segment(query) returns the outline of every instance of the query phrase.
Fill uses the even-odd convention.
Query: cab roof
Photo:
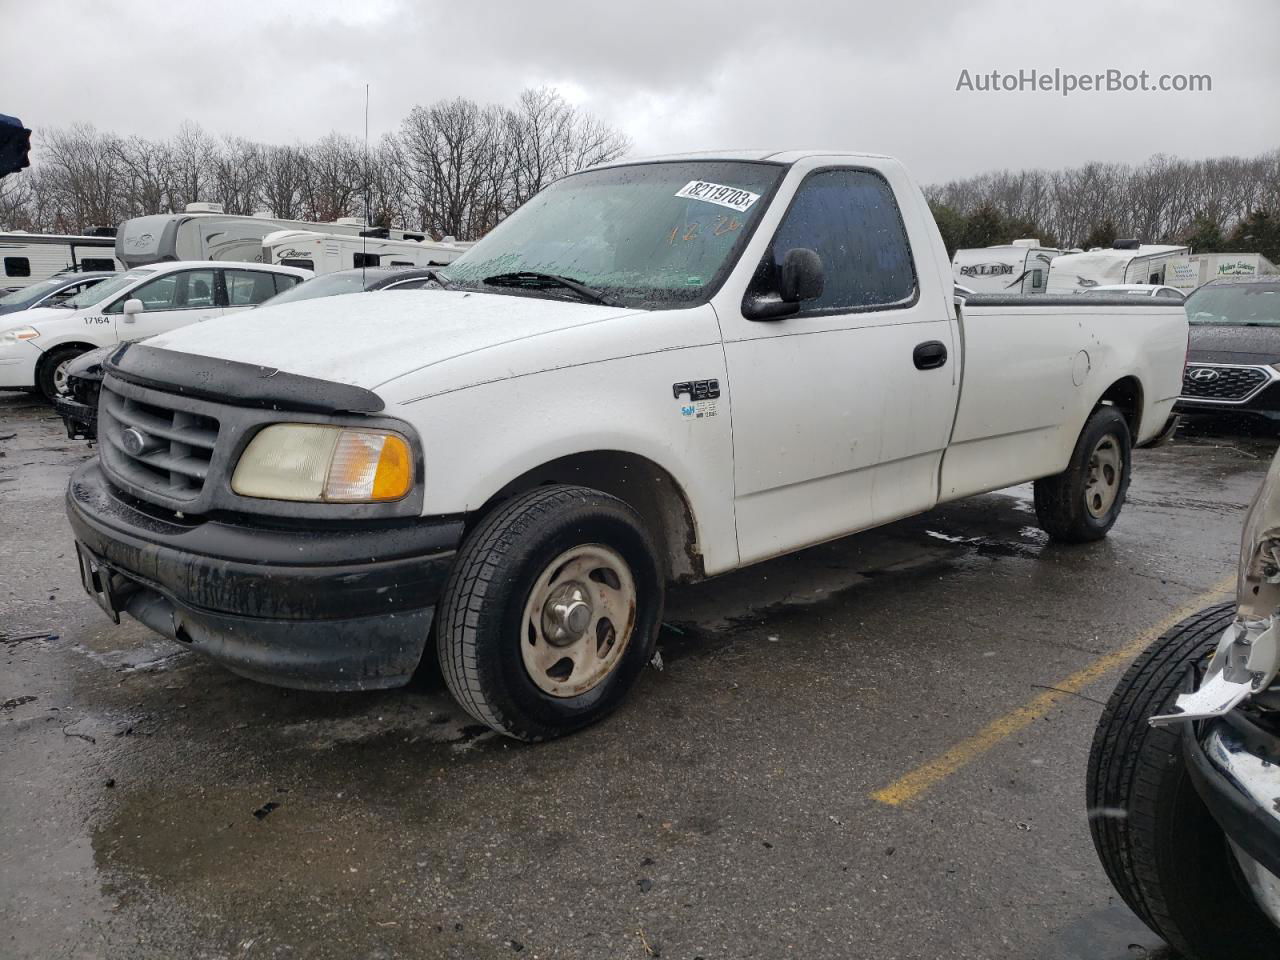
[[[830,157],[834,156],[867,159],[888,160],[892,158],[884,154],[834,149],[805,149],[784,151],[764,149],[727,149],[677,153],[622,159],[596,165],[592,169],[660,162],[703,161],[728,161],[771,162],[781,164],[789,164],[812,157]]]

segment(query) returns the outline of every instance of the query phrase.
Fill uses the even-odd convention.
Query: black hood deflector
[[[361,387],[293,374],[258,365],[166,350],[139,343],[122,344],[104,363],[107,373],[134,384],[186,396],[240,406],[326,414],[348,413],[373,414],[383,411],[384,403],[378,395]]]

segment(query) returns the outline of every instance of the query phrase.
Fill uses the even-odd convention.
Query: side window
[[[280,261],[280,265],[310,270],[314,270],[314,262],[312,259],[296,258],[287,258]]]
[[[82,270],[89,271],[111,271],[115,270],[115,264],[112,259],[102,258],[81,258],[80,262]]]
[[[788,250],[799,247],[815,250],[824,265],[824,291],[819,298],[802,304],[802,312],[865,308],[912,303],[917,291],[916,275],[903,220],[888,182],[871,171],[841,169],[816,172],[803,181],[775,234],[772,246],[757,272],[756,280],[776,288],[775,280]]]
[[[1169,289],[1162,289],[1157,291],[1156,296],[1159,297],[1182,300],[1183,299],[1181,294]]]
[[[286,274],[278,274],[273,274],[275,288],[277,292],[283,292],[292,288],[301,282],[301,278]]]
[[[135,298],[141,300],[146,311],[206,308],[214,305],[214,270],[204,269],[166,274],[142,285],[124,295],[103,312],[109,314],[118,314],[122,312],[124,301]]]
[[[1040,268],[1036,268],[1031,271],[1031,291],[1036,292],[1044,291],[1045,286],[1045,271]]]
[[[276,289],[273,274],[258,271],[224,270],[228,306],[251,306],[256,305],[275,295]]]
[[[390,290],[422,289],[429,281],[428,277],[403,281],[392,285],[386,288]]]
[[[374,254],[355,253],[353,256],[353,268],[372,267],[377,267],[380,263],[380,255]]]
[[[30,263],[28,257],[18,257],[4,257],[3,260],[5,271],[5,275],[9,277],[29,277],[31,274]]]

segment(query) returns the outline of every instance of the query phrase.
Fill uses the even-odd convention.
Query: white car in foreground
[[[233,264],[211,261],[178,261],[137,268],[93,286],[56,306],[31,309],[0,319],[0,388],[36,389],[50,400],[62,391],[67,365],[85,351],[166,333],[186,325],[250,308],[314,275],[305,269],[256,264]]]
[[[446,681],[464,709],[512,737],[538,741],[576,729],[613,710],[653,657],[667,581],[700,579],[928,510],[937,504],[1033,479],[1039,523],[1056,539],[1073,543],[1105,537],[1124,504],[1132,446],[1157,438],[1181,389],[1188,325],[1182,305],[1132,297],[956,296],[949,258],[923,195],[899,162],[878,155],[756,152],[614,164],[571,175],[542,191],[436,276],[440,289],[334,297],[269,307],[270,318],[229,318],[129,345],[108,358],[99,407],[100,458],[72,476],[67,501],[86,587],[114,618],[124,613],[251,678],[308,689],[370,689],[407,683],[434,637]]]
[[[1095,848],[1114,886],[1137,915],[1187,960],[1273,960],[1280,955],[1280,460],[1278,454],[1246,517],[1239,556],[1236,600],[1199,610],[1155,640],[1127,671],[1107,703],[1096,729],[1088,767],[1090,822]]]

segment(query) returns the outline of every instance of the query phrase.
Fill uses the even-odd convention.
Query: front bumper
[[[53,403],[55,410],[62,419],[70,439],[86,439],[91,440],[96,438],[97,408],[68,397],[59,396],[54,398]]]
[[[177,518],[131,500],[108,483],[96,461],[81,467],[72,477],[67,494],[67,512],[77,540],[86,588],[116,618],[125,612],[157,632],[188,645],[239,674],[260,681],[299,689],[358,690],[402,686],[416,669],[463,530],[461,519],[422,519],[272,527],[257,521]]]
[[[1225,716],[1202,723],[1197,736],[1195,724],[1187,722],[1184,728],[1183,745],[1193,783],[1216,821],[1231,840],[1251,858],[1280,878],[1280,738],[1256,725],[1239,709]]]
[[[29,388],[35,386],[35,370],[42,351],[30,341],[22,341],[15,344],[0,347],[0,388]]]

